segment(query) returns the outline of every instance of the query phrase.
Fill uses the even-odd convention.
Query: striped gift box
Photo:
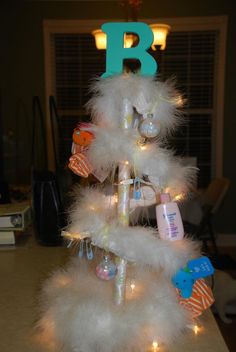
[[[82,153],[76,153],[70,157],[68,167],[76,174],[83,177],[87,178],[91,172],[92,170],[92,168],[86,156]]]
[[[200,315],[201,315],[204,310],[205,310],[213,304],[214,300],[211,288],[207,286],[207,285],[203,279],[198,279],[195,283],[193,287],[193,291],[191,297],[187,299],[182,298],[179,294],[179,292],[177,289],[178,293],[179,303],[185,308],[192,313],[192,317],[195,318]]]

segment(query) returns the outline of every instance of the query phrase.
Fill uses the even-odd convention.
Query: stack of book
[[[11,246],[15,247],[15,232],[23,231],[30,225],[31,221],[31,209],[29,204],[25,202],[20,203],[16,203],[2,204],[0,206],[0,247]]]

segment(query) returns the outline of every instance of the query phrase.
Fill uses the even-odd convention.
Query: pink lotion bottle
[[[159,234],[161,239],[170,240],[181,240],[184,235],[184,230],[182,220],[179,209],[177,203],[171,202],[170,193],[161,193],[160,198],[161,204],[156,206],[156,213],[157,223]]]

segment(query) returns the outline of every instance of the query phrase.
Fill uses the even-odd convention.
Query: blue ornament
[[[138,177],[137,176],[134,180],[133,198],[136,200],[140,200],[141,198],[141,191],[140,178]]]
[[[192,294],[193,286],[197,279],[204,278],[213,274],[214,273],[214,269],[209,259],[209,258],[203,256],[199,258],[195,259],[192,260],[188,262],[186,267],[184,268],[180,268],[172,278],[172,282],[175,287],[179,289],[181,297],[186,298],[184,299],[190,298]]]
[[[187,264],[188,269],[191,271],[192,275],[195,279],[203,278],[212,275],[214,272],[214,268],[211,263],[211,262],[208,257],[204,256],[199,258],[191,260]]]
[[[179,289],[181,297],[185,298],[186,299],[191,297],[192,293],[193,286],[195,282],[195,280],[192,276],[190,272],[186,271],[187,270],[182,268],[173,276],[172,281],[173,285],[177,288]]]

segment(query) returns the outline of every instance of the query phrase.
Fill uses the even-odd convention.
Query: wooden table
[[[1,326],[0,331],[0,351],[5,352],[47,352],[46,348],[39,345],[33,336],[33,325],[34,327],[37,311],[37,299],[39,290],[43,281],[49,272],[66,262],[70,254],[68,249],[61,247],[44,247],[37,245],[32,237],[22,246],[18,247],[14,250],[1,251],[0,256],[0,276],[1,280],[0,303],[0,322]],[[197,337],[191,329],[187,330],[185,335],[179,340],[169,349],[162,348],[157,351],[160,352],[227,352],[228,350],[223,339],[212,314],[208,310],[204,315],[202,319],[203,327]]]

